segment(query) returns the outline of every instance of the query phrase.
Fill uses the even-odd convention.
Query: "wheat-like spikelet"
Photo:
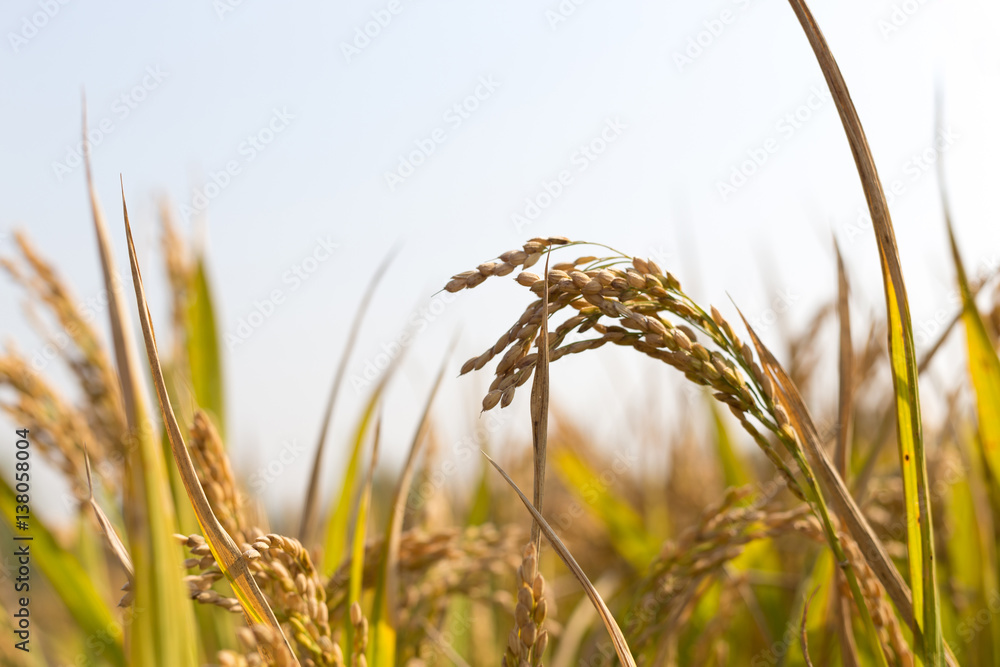
[[[41,376],[31,372],[25,360],[15,352],[0,357],[0,387],[6,386],[14,391],[14,398],[11,402],[3,401],[1,405],[13,422],[29,429],[33,445],[41,456],[62,472],[71,485],[78,499],[87,497],[86,477],[83,444],[87,447],[95,468],[112,490],[120,478],[120,468],[106,464],[109,454],[104,442],[95,435],[83,413],[65,400]]]
[[[628,258],[614,257],[597,260],[589,257],[573,262],[573,267],[589,259],[594,268],[586,270],[552,268],[547,275],[549,294],[548,312],[551,317],[569,305],[578,312],[558,326],[550,337],[551,360],[603,346],[608,343],[629,346],[680,369],[690,380],[713,389],[717,399],[729,405],[734,412],[758,411],[757,406],[763,392],[770,392],[769,382],[754,361],[751,350],[738,339],[728,323],[714,307],[709,317],[683,293],[679,282],[652,262],[638,258],[631,258],[632,266],[624,269],[602,268],[613,262],[624,263]],[[484,410],[509,404],[515,389],[528,381],[538,356],[529,352],[541,325],[542,304],[540,300],[530,304],[515,324],[485,353],[466,362],[462,373],[481,368],[506,348],[496,370],[496,377],[483,403]],[[540,296],[543,291],[543,278],[528,272],[521,272],[516,281]],[[583,333],[592,329],[601,336],[561,345],[570,333]],[[700,342],[696,328],[719,347],[720,351],[710,351]],[[749,368],[758,387],[748,385],[743,372]],[[663,314],[675,316],[687,324],[674,324]],[[621,324],[609,325],[600,321],[602,315]]]
[[[537,556],[534,543],[529,542],[524,550],[521,564],[517,571],[516,592],[516,604],[514,610],[515,627],[509,633],[507,647],[500,663],[505,667],[538,667],[548,642],[548,632],[542,627],[547,613],[547,602],[545,598],[545,578],[538,570]]]
[[[254,537],[252,544],[245,549],[245,555],[251,559],[251,568],[263,592],[269,596],[277,618],[288,623],[292,628],[291,636],[302,649],[297,651],[301,657],[308,656],[319,664],[326,664],[333,656],[334,644],[331,633],[324,583],[315,568],[308,553],[297,540],[272,533],[267,535],[259,534]]]
[[[633,647],[641,647],[660,636],[666,629],[679,627],[706,589],[702,584],[706,579],[718,576],[726,564],[739,556],[749,542],[797,531],[819,541],[824,539],[816,521],[804,506],[785,511],[770,511],[752,506],[736,506],[739,502],[749,499],[753,494],[748,487],[728,489],[722,501],[704,513],[700,522],[665,544],[659,556],[649,567],[638,601],[628,618],[628,625]]]
[[[100,469],[98,452],[105,448],[120,462],[128,445],[124,405],[117,375],[106,346],[101,342],[93,326],[103,304],[100,299],[84,308],[72,296],[65,283],[52,266],[40,257],[24,234],[17,232],[15,238],[23,260],[22,265],[8,258],[0,258],[0,264],[26,292],[31,306],[44,305],[58,321],[62,331],[56,336],[46,336],[56,341],[51,347],[55,355],[62,358],[73,373],[82,391],[85,406],[81,413],[93,432],[95,441],[87,443],[96,466]],[[17,370],[34,374],[34,370],[26,363]],[[42,329],[41,319],[34,318],[37,326]]]
[[[332,636],[324,583],[313,565],[308,553],[296,539],[274,534],[265,534],[254,528],[249,528],[252,544],[244,544],[244,555],[249,561],[249,567],[262,592],[266,594],[277,619],[291,628],[290,636],[298,646],[296,650],[304,664],[331,664],[338,650]],[[185,578],[192,598],[201,603],[217,606],[233,613],[242,613],[242,607],[237,599],[220,595],[211,588],[223,576],[207,544],[201,535],[176,536],[190,551],[193,556],[185,561],[185,567],[200,571]]]
[[[865,603],[869,610],[875,627],[878,631],[882,642],[895,656],[900,666],[911,667],[915,664],[913,654],[903,634],[894,610],[886,596],[885,591],[856,544],[846,532],[841,532],[840,536],[846,556],[857,575],[865,599]],[[842,574],[838,578],[842,594],[847,600],[852,597]]]

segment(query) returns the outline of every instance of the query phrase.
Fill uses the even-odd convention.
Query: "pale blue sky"
[[[8,0],[1,14],[0,233],[24,227],[86,301],[102,289],[81,171],[76,165],[81,88],[86,87],[96,178],[124,266],[118,175],[122,173],[157,322],[164,328],[166,311],[155,221],[155,198],[165,194],[179,208],[201,209],[222,330],[233,333],[275,289],[283,296],[272,315],[226,356],[230,428],[247,474],[293,439],[311,450],[321,409],[348,322],[372,268],[395,241],[403,247],[379,293],[350,373],[357,376],[409,326],[420,330],[387,406],[390,459],[403,448],[437,360],[456,329],[463,329],[453,366],[486,348],[521,311],[526,294],[510,281],[484,286],[446,303],[428,299],[447,279],[535,236],[555,234],[607,243],[634,254],[655,256],[697,294],[733,314],[726,291],[750,317],[764,323],[776,298],[791,302],[780,320],[801,323],[834,288],[831,232],[840,240],[855,281],[859,309],[881,307],[881,287],[873,235],[856,221],[864,200],[837,115],[792,9],[780,0],[713,0],[709,2],[400,2],[152,3]],[[813,1],[812,8],[839,60],[886,183],[900,182],[892,208],[918,330],[947,308],[952,287],[934,177],[912,158],[933,145],[935,82],[945,93],[946,160],[959,233],[969,267],[1000,262],[996,109],[1000,79],[997,7],[984,1]],[[599,358],[569,361],[552,376],[557,398],[576,405],[615,399],[610,383],[666,376],[609,350]],[[486,377],[448,381],[439,411],[451,441],[466,433]],[[19,315],[19,296],[4,279],[0,294],[5,334],[29,350],[38,346]],[[271,501],[299,499],[309,457],[300,457],[266,493]],[[338,418],[329,470],[361,395],[348,387]],[[413,173],[390,187],[387,176],[422,146]],[[527,423],[526,404],[517,402],[507,422]],[[541,214],[520,228],[512,217],[532,213],[532,200]],[[596,382],[581,381],[594,366],[603,369]],[[732,170],[754,171],[743,183]],[[296,265],[312,270],[292,279]]]

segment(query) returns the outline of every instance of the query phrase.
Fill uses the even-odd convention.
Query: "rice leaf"
[[[248,623],[269,625],[282,639],[290,661],[297,666],[297,660],[280,625],[249,570],[247,560],[215,516],[199,481],[167,393],[136,253],[123,193],[123,212],[133,281],[142,331],[153,382],[159,402],[163,422],[169,436],[171,451],[206,541],[217,563],[231,585]],[[170,634],[166,630],[170,625],[158,627],[163,643],[170,645],[186,638],[187,634]],[[276,657],[265,647],[258,646],[264,661],[273,661]],[[182,581],[176,574],[163,574],[160,581]],[[152,471],[160,474],[153,479],[166,480],[166,470]],[[166,664],[194,664],[190,660]],[[164,487],[162,503],[169,498]],[[179,572],[179,566],[171,572]]]
[[[384,373],[382,378],[371,394],[353,432],[351,453],[345,471],[339,494],[331,508],[323,539],[322,570],[325,574],[330,574],[339,567],[347,553],[348,538],[352,507],[352,501],[357,484],[363,446],[367,432],[370,426],[378,403],[396,365],[394,362]]]
[[[373,444],[370,463],[359,498],[356,513],[354,519],[354,531],[351,548],[351,560],[348,589],[347,608],[349,609],[356,603],[360,604],[362,595],[365,560],[365,544],[368,519],[372,493],[373,479],[378,460],[382,419],[380,414],[375,424]],[[346,640],[345,645],[351,646],[355,645],[354,634],[354,625],[349,613],[344,619]]]
[[[852,402],[854,386],[853,355],[849,301],[849,285],[840,248],[834,239],[834,245],[837,262],[838,285],[837,300],[837,308],[839,328],[838,385],[838,418],[836,430],[837,437],[834,458],[838,471],[845,482],[849,479],[852,431]]]
[[[753,479],[748,471],[752,469],[740,456],[737,452],[717,406],[717,401],[713,400],[709,403],[709,409],[712,419],[716,451],[722,472],[724,484],[728,487],[741,487],[753,483]],[[748,498],[743,502],[748,503],[753,501]]]
[[[947,547],[948,558],[952,566],[954,587],[970,592],[971,604],[965,605],[964,613],[957,615],[954,631],[965,646],[963,659],[975,664],[988,664],[1000,645],[1000,618],[995,614],[989,614],[987,631],[972,633],[972,628],[981,628],[983,619],[976,619],[977,610],[990,608],[991,598],[997,591],[997,564],[993,534],[993,522],[982,473],[982,465],[974,452],[969,452],[967,476],[956,480],[950,485],[946,510],[950,531]],[[976,446],[973,438],[969,438],[969,450]]]
[[[602,473],[595,470],[585,459],[569,449],[561,448],[554,453],[555,470],[562,481],[588,513],[592,515],[605,530],[612,546],[638,573],[644,571],[659,551],[663,541],[655,539],[647,529],[640,514],[601,479]]]
[[[94,497],[91,469],[89,455],[85,452],[85,462],[89,495],[87,501],[92,508],[110,549],[124,569],[131,584],[134,580],[135,572],[131,558],[126,548],[113,524]]]
[[[636,665],[624,636],[616,621],[601,596],[556,533],[509,476],[494,460],[483,451],[483,454],[517,494],[526,508],[530,512],[539,528],[560,558],[579,582],[600,616],[611,637],[616,652],[620,662],[627,667]]]
[[[803,0],[789,0],[809,40],[837,106],[859,174],[873,223],[881,261],[889,327],[889,349],[896,399],[897,430],[900,464],[903,476],[910,578],[912,589],[915,626],[920,629],[917,653],[925,664],[937,666],[945,662],[934,554],[933,523],[928,495],[929,489],[920,410],[917,367],[910,314],[898,251],[887,203],[861,123],[839,68],[814,18]]]
[[[951,251],[963,304],[963,322],[965,326],[969,372],[975,391],[979,431],[983,455],[995,484],[1000,488],[1000,361],[973,298],[958,248],[950,215],[946,215],[947,226]]]
[[[135,615],[127,628],[131,664],[156,665],[192,664],[197,659],[199,640],[185,583],[178,574],[182,571],[182,557],[180,547],[173,538],[177,525],[162,451],[156,444],[145,398],[136,349],[132,338],[120,281],[114,264],[109,233],[96,193],[91,166],[88,142],[84,136],[84,158],[87,183],[106,293],[119,382],[121,386],[129,434],[126,450],[124,485],[125,521],[135,570],[134,585],[134,608],[144,611]],[[84,105],[83,132],[87,132],[86,113]]]
[[[303,511],[299,529],[299,539],[304,544],[311,544],[317,527],[317,511],[320,489],[319,484],[322,467],[322,460],[328,433],[341,385],[346,374],[347,364],[355,346],[362,321],[373,298],[374,292],[395,255],[398,248],[393,248],[382,261],[373,274],[361,298],[336,370],[332,387],[325,407],[303,506]]]
[[[399,552],[407,500],[419,457],[422,452],[430,422],[431,408],[443,379],[448,359],[447,353],[441,364],[436,378],[429,394],[394,494],[386,534],[384,551],[381,557],[381,570],[376,582],[372,612],[370,619],[374,632],[374,639],[370,644],[369,663],[375,667],[393,667],[396,663],[396,631],[399,626]],[[454,339],[447,349],[455,349]]]
[[[210,414],[225,442],[225,410],[222,359],[213,299],[203,256],[199,256],[196,260],[188,298],[185,323],[186,335],[186,348],[191,384],[196,404]]]

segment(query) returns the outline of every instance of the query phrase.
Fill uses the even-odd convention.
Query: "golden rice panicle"
[[[765,502],[754,505],[739,505],[754,495],[750,487],[728,488],[721,502],[703,512],[700,521],[686,529],[677,537],[666,542],[656,560],[650,565],[647,576],[641,587],[638,607],[643,612],[630,615],[629,632],[631,646],[637,650],[653,642],[660,642],[663,633],[679,626],[679,622],[690,613],[708,589],[704,582],[720,577],[729,563],[741,555],[749,543],[789,533],[799,533],[816,542],[824,542],[824,537],[815,518],[809,514],[809,506],[802,505],[790,510],[768,510]]]
[[[861,552],[856,542],[845,532],[840,532],[839,536],[846,556],[857,575],[864,598],[882,643],[896,658],[896,663],[904,667],[912,667],[915,663],[914,655],[904,636],[894,609],[887,598],[883,587]],[[841,572],[838,570],[839,575],[837,579],[844,599],[850,599],[851,593]]]
[[[444,288],[447,292],[455,292],[476,287],[491,276],[503,276],[509,274],[519,267],[528,268],[536,263],[547,248],[556,245],[564,245],[570,241],[563,237],[548,237],[546,238],[535,238],[524,244],[521,250],[514,250],[503,253],[499,256],[499,262],[489,262],[481,264],[474,270],[464,272],[454,275]]]
[[[190,432],[189,450],[200,481],[204,488],[211,507],[225,529],[238,544],[246,541],[245,532],[249,526],[244,511],[247,500],[240,491],[231,467],[229,458],[220,435],[208,415],[199,409],[194,415]]]
[[[13,390],[13,399],[0,399],[0,407],[14,422],[30,430],[33,445],[41,456],[65,475],[77,497],[82,499],[88,497],[83,445],[87,446],[94,467],[111,490],[116,490],[120,481],[121,467],[114,464],[104,441],[98,438],[82,412],[71,405],[40,376],[31,369],[26,360],[16,352],[0,356],[0,388],[6,387]]]
[[[715,389],[714,396],[737,413],[755,410],[757,399],[744,377],[745,367],[755,370],[754,379],[764,376],[745,357],[745,347],[716,308],[709,317],[680,291],[680,283],[651,261],[633,257],[631,269],[598,268],[580,272],[568,264],[559,265],[567,268],[550,270],[545,279],[524,271],[516,281],[540,297],[547,281],[549,317],[570,305],[577,312],[557,326],[549,341],[551,360],[597,348],[609,343],[630,347],[681,370],[692,382]],[[515,324],[487,351],[463,364],[462,373],[480,369],[506,349],[495,371],[496,376],[483,402],[484,410],[509,405],[517,388],[528,381],[537,362],[537,355],[529,352],[540,331],[543,305],[540,299],[530,304]],[[570,334],[594,330],[600,337],[562,344]],[[709,350],[701,341],[697,329],[721,350]],[[607,257],[596,262],[609,265],[624,258]],[[681,318],[682,323],[673,324],[664,315]],[[599,320],[602,316],[618,322],[610,325]]]
[[[545,581],[543,575],[538,571],[537,554],[533,543],[529,543],[524,549],[522,562],[517,571],[517,592],[515,600],[515,625],[509,635],[506,649],[501,663],[506,667],[519,667],[523,665],[538,667],[542,664],[541,659],[548,642],[548,633],[542,626],[547,614],[547,602],[544,596],[545,590]]]
[[[266,535],[257,533],[251,544],[245,546],[244,553],[251,562],[251,570],[261,589],[270,599],[272,607],[279,617],[286,617],[292,628],[291,634],[298,646],[299,656],[308,656],[319,664],[326,664],[333,659],[334,645],[330,624],[325,587],[306,550],[296,539],[272,533]]]
[[[100,451],[107,450],[114,454],[116,462],[121,460],[128,445],[127,428],[119,380],[107,348],[101,341],[92,325],[107,302],[107,295],[102,293],[85,302],[75,299],[54,268],[39,255],[23,233],[18,232],[14,235],[22,257],[20,263],[8,258],[0,258],[0,263],[27,294],[30,314],[39,333],[53,341],[44,350],[37,353],[22,366],[25,372],[36,375],[44,368],[44,363],[56,356],[61,357],[73,373],[82,391],[84,402],[81,412],[97,440],[88,444],[93,459],[100,469]],[[42,304],[54,317],[62,330],[55,334],[50,333],[32,308]],[[35,363],[40,354],[43,364]]]

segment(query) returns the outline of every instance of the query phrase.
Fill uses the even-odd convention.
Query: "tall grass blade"
[[[298,661],[274,614],[249,570],[247,560],[215,516],[198,478],[168,396],[144,290],[123,193],[123,212],[136,302],[153,382],[159,402],[164,425],[169,436],[171,451],[204,536],[217,563],[231,585],[249,624],[263,624],[271,626],[282,639],[290,661],[297,665]],[[171,624],[166,623],[157,630],[168,645],[186,639],[186,635],[166,633]],[[163,581],[180,580],[178,568],[160,576]],[[166,470],[155,470],[163,488],[164,499],[169,498],[165,486]],[[262,645],[260,649],[265,662],[276,659]],[[167,664],[193,664],[190,660]]]
[[[353,432],[351,453],[345,471],[339,494],[335,499],[330,511],[323,537],[322,572],[328,575],[339,567],[347,553],[348,538],[352,509],[352,501],[357,484],[361,463],[361,457],[366,435],[371,425],[374,414],[386,386],[399,361],[399,356],[384,372],[383,376],[372,392]]]
[[[900,463],[904,482],[910,579],[912,588],[915,626],[922,630],[916,652],[926,665],[942,665],[944,652],[934,554],[933,523],[928,495],[929,489],[920,410],[917,365],[909,307],[895,238],[887,203],[861,123],[840,70],[820,30],[804,0],[789,0],[809,40],[837,106],[859,174],[873,223],[881,261],[889,326],[889,348],[896,399],[897,429]]]
[[[838,418],[836,432],[837,437],[834,458],[837,469],[844,481],[848,482],[851,457],[852,423],[852,405],[854,385],[853,354],[849,300],[850,289],[839,244],[834,239],[834,246],[836,255],[838,280],[837,307],[839,331],[838,380]]]
[[[367,526],[372,494],[373,480],[379,453],[382,418],[380,414],[375,424],[373,444],[370,463],[362,488],[354,520],[354,531],[351,547],[351,560],[348,589],[347,608],[349,609],[356,603],[360,604],[363,588]],[[354,646],[355,628],[349,613],[344,619],[346,640],[346,646]]]
[[[370,619],[374,632],[369,663],[375,667],[391,667],[395,666],[396,633],[399,626],[399,552],[407,500],[417,465],[430,424],[431,409],[443,379],[448,359],[446,353],[427,399],[394,494],[387,527],[384,551],[381,562],[381,571],[376,583],[372,613]],[[447,350],[454,349],[456,341],[452,341]]]
[[[338,395],[346,373],[347,364],[355,346],[362,321],[373,298],[374,292],[399,248],[392,248],[377,268],[363,294],[350,329],[347,341],[341,355],[324,411],[303,507],[303,512],[299,529],[299,540],[306,545],[312,544],[318,522],[317,511],[320,490],[319,483],[322,467],[322,461],[327,437]]]
[[[854,349],[852,339],[849,301],[850,289],[841,249],[834,237],[834,246],[837,264],[837,310],[839,331],[838,378],[838,404],[834,461],[838,472],[846,484],[850,478],[852,447],[852,428],[854,380]],[[847,667],[854,667],[859,664],[851,623],[850,601],[841,592],[839,587],[834,588],[834,621],[840,645],[842,663]]]
[[[504,470],[484,452],[483,454],[517,494],[526,508],[530,512],[539,528],[561,559],[579,582],[600,616],[611,637],[616,652],[621,664],[627,667],[635,667],[636,665],[626,640],[613,616],[601,596],[556,533]]]
[[[130,442],[124,443],[126,452],[124,489],[125,521],[135,568],[134,608],[139,610],[128,627],[130,660],[133,664],[156,665],[190,664],[197,659],[198,637],[195,627],[192,607],[180,573],[182,564],[181,549],[172,536],[176,531],[176,519],[167,479],[166,466],[162,452],[156,443],[145,399],[138,361],[121,290],[122,284],[114,265],[112,248],[106,222],[97,197],[90,160],[89,143],[84,135],[84,158],[87,183],[106,293],[119,382],[121,386]],[[86,112],[84,103],[83,134],[87,132]]]
[[[135,569],[131,557],[113,524],[94,497],[91,466],[89,456],[85,451],[85,462],[89,494],[87,501],[91,507],[110,549],[126,572],[130,585],[134,586]]]
[[[210,414],[225,442],[225,411],[223,373],[220,344],[213,300],[203,256],[199,255],[196,260],[187,306],[185,327],[187,335],[186,348],[192,389],[198,406]]]
[[[969,371],[976,397],[978,423],[983,455],[997,490],[1000,490],[1000,361],[974,301],[958,248],[950,215],[945,211],[949,242],[963,304],[963,322],[965,326]]]

